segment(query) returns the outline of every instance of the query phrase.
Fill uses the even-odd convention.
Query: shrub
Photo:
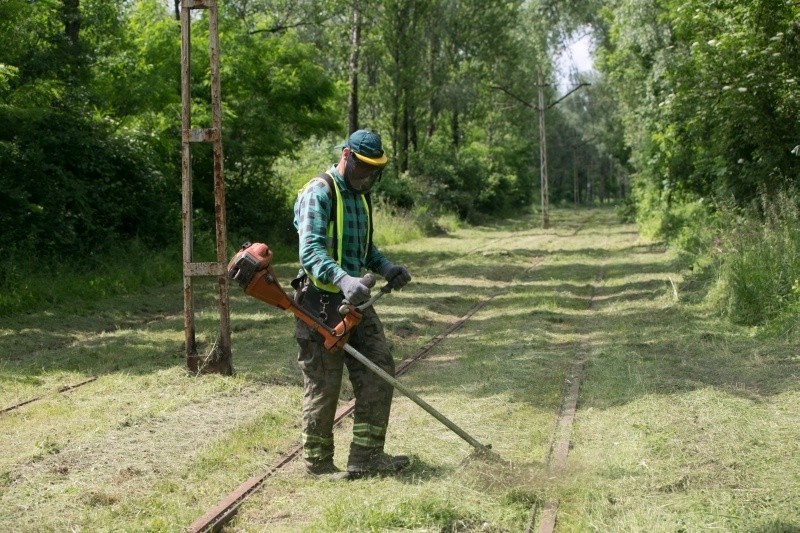
[[[121,240],[137,238],[151,245],[164,244],[178,227],[177,209],[164,200],[168,192],[164,177],[150,162],[147,147],[129,138],[117,135],[103,122],[86,118],[68,109],[32,110],[8,107],[0,111],[0,222],[3,228],[0,248],[12,253],[47,253],[60,258],[82,257],[100,248]]]
[[[728,212],[729,228],[724,238],[725,255],[722,266],[721,281],[726,290],[723,302],[725,311],[735,323],[746,325],[763,325],[788,313],[796,313],[800,307],[800,210],[797,195],[781,191],[772,199],[762,195],[761,205],[742,210]]]

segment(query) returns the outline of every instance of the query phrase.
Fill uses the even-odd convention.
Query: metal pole
[[[479,453],[489,455],[494,455],[488,447],[483,445],[446,417],[435,409],[400,382],[367,358],[357,350],[348,344],[344,344],[344,349],[374,373],[397,389],[456,434],[476,449]]]
[[[212,128],[216,133],[212,141],[215,207],[216,255],[217,262],[222,265],[227,265],[227,231],[224,187],[221,104],[219,34],[218,29],[218,7],[215,1],[209,8],[209,38],[211,70],[211,98]],[[218,277],[220,316],[220,332],[218,344],[220,361],[229,368],[220,369],[224,373],[232,372],[231,355],[231,342],[230,319],[227,272],[223,270]]]
[[[185,5],[180,12],[181,36],[181,82],[182,104],[182,142],[181,146],[182,170],[182,210],[183,256],[184,274],[183,278],[185,351],[189,370],[197,373],[198,367],[195,324],[194,322],[193,278],[185,273],[186,265],[192,264],[193,258],[192,181],[191,164],[191,146],[188,133],[191,127],[191,34],[190,11]]]
[[[228,280],[226,273],[227,255],[222,139],[220,76],[219,61],[218,8],[216,0],[181,0],[181,64],[182,118],[182,208],[185,340],[187,367],[194,372],[216,372],[228,375],[233,373],[231,352]],[[193,252],[192,195],[192,168],[191,143],[207,143],[212,144],[215,216],[216,262],[206,263],[194,262]],[[191,10],[208,9],[212,128],[191,128]],[[194,317],[193,278],[197,276],[214,276],[218,278],[219,291],[220,329],[218,341],[202,363],[197,354],[196,331]]]

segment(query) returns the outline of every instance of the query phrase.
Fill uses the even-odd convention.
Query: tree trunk
[[[351,51],[349,65],[349,86],[348,109],[348,129],[350,134],[359,129],[358,119],[359,107],[358,69],[360,49],[361,33],[361,15],[360,10],[356,8],[353,13],[353,25],[351,37]]]
[[[404,95],[402,101],[402,120],[400,126],[400,152],[398,155],[398,164],[400,168],[400,172],[404,172],[408,170],[408,155],[410,131],[409,133],[410,126],[408,98],[408,93],[404,91]]]
[[[577,149],[578,145],[577,140],[577,134],[573,135],[572,152],[572,158],[573,188],[573,201],[574,207],[578,206],[580,202],[579,185],[578,171],[577,154]]]
[[[460,131],[458,110],[453,110],[451,122],[451,128],[452,142],[454,147],[458,149],[459,145]]]
[[[79,42],[80,20],[79,4],[81,0],[63,0],[63,18],[65,26],[65,33],[69,41],[73,48],[77,46]]]
[[[413,111],[409,119],[409,133],[410,149],[412,149],[416,152],[418,149],[418,128],[416,118],[415,120]]]
[[[438,109],[439,105],[437,99],[435,90],[429,90],[428,103],[428,117],[425,134],[427,141],[432,138],[436,128],[436,122],[439,110]],[[436,87],[435,75],[436,71],[436,59],[439,47],[435,37],[432,37],[429,49],[429,53],[427,69],[428,81],[428,88]]]

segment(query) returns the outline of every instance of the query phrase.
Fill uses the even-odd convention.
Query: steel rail
[[[71,391],[77,388],[94,381],[97,380],[97,375],[73,385],[66,385],[59,388],[56,392],[59,394]],[[2,409],[0,410],[0,414],[3,414],[19,408],[44,398],[44,395],[29,399]]]
[[[586,366],[588,349],[584,340],[579,343],[578,356],[565,380],[556,420],[556,425],[548,446],[546,462],[552,478],[560,477],[565,470],[571,442],[571,434],[579,397],[581,384]],[[559,501],[556,497],[544,502],[539,521],[539,533],[553,533],[555,530]],[[586,311],[592,311],[593,307],[596,285],[603,282],[605,261],[600,267],[592,285]],[[524,533],[532,533],[540,507],[535,502],[529,513],[529,521]]]

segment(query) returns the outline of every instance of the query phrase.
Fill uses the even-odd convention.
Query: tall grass
[[[173,283],[179,283],[182,275],[180,243],[161,250],[154,250],[135,240],[103,251],[81,262],[65,261],[58,258],[44,258],[31,254],[18,253],[5,257],[0,264],[0,316],[8,316],[15,313],[32,312],[53,307],[135,293]],[[404,211],[379,203],[374,212],[376,233],[375,242],[380,246],[404,243],[429,235],[458,229],[458,220],[454,217],[443,216],[433,217],[420,210]],[[297,253],[296,244],[277,241],[268,243],[279,262],[296,262]],[[207,236],[199,235],[195,247],[195,261],[214,261],[213,244]],[[229,258],[245,240],[260,240],[260,235],[243,237],[232,235],[228,238]]]
[[[147,288],[181,281],[180,248],[158,251],[152,250],[139,241],[134,240],[118,246],[113,250],[106,250],[81,262],[67,261],[30,254],[15,254],[5,258],[0,265],[0,317],[22,312],[30,312],[74,302],[85,302],[122,294],[134,293]]]
[[[725,257],[723,261],[720,280],[725,290],[724,309],[735,323],[746,325],[762,325],[774,320],[797,316],[800,310],[800,203],[797,194],[782,192],[771,199],[763,196],[759,212],[754,209],[741,213],[733,213],[728,216],[730,223],[724,236]]]
[[[375,203],[373,212],[375,232],[374,240],[376,245],[382,246],[405,243],[428,236],[440,235],[457,230],[461,223],[456,215],[447,213],[437,215],[419,207],[409,210],[399,209],[379,200]]]

